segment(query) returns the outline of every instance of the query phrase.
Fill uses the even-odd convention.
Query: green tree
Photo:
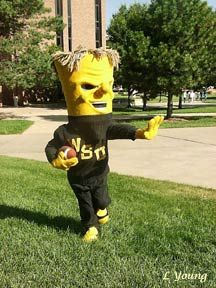
[[[203,23],[203,25],[197,27],[200,35],[206,32],[202,30],[204,29],[208,32],[207,36],[208,36],[207,40],[204,39],[204,41],[205,49],[203,49],[199,51],[200,55],[199,55],[201,63],[201,67],[200,71],[201,77],[201,81],[198,82],[198,87],[207,86],[216,86],[216,11],[208,14],[208,21]],[[206,56],[204,58],[204,54],[205,52]]]
[[[25,28],[27,24],[27,20],[32,18],[34,15],[43,13],[48,12],[48,10],[44,8],[44,1],[42,0],[34,0],[30,1],[26,0],[15,0],[11,1],[7,0],[1,0],[0,5],[0,35],[4,37],[8,38],[15,34],[18,31],[25,29]]]
[[[153,0],[149,6],[150,22],[151,24],[150,35],[152,42],[150,54],[156,67],[157,72],[156,76],[157,84],[168,92],[168,97],[167,118],[171,117],[172,113],[172,99],[174,94],[179,95],[182,89],[186,87],[192,88],[204,82],[206,78],[205,73],[209,67],[209,47],[216,41],[215,34],[215,14],[210,7],[208,7],[207,3],[200,0]]]
[[[58,48],[54,45],[50,45],[49,41],[53,40],[55,36],[55,32],[62,30],[63,26],[62,19],[55,17],[50,17],[45,14],[50,11],[44,8],[42,0],[35,0],[31,1],[23,0],[15,0],[13,1],[5,0],[0,1],[0,31],[1,35],[0,48],[0,54],[1,58],[0,67],[0,83],[12,89],[15,94],[18,87],[24,90],[30,88],[35,87],[39,88],[44,87],[52,87],[56,81],[56,77],[54,71],[51,66],[51,53]]]
[[[121,6],[118,13],[114,15],[113,19],[112,19],[108,30],[110,45],[114,48],[118,50],[121,56],[121,61],[120,70],[116,74],[116,78],[118,83],[123,85],[127,89],[128,93],[128,106],[130,106],[130,98],[133,91],[137,90],[141,92],[146,93],[150,90],[150,82],[144,80],[145,77],[148,78],[148,61],[147,57],[148,49],[150,42],[148,38],[143,34],[142,28],[144,24],[147,6],[139,4],[135,4],[128,8],[124,5]]]
[[[215,74],[215,52],[216,35],[215,22],[215,13],[203,0],[152,0],[149,5],[135,4],[128,8],[122,7],[112,20],[108,30],[111,44],[118,49],[122,57],[121,76],[126,82],[132,86],[140,85],[145,94],[148,90],[152,94],[157,95],[158,91],[168,91],[167,118],[171,117],[173,104],[172,101],[174,95],[180,95],[183,88],[192,88],[203,84],[213,78]]]

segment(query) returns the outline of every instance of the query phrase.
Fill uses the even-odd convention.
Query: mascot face
[[[55,61],[55,65],[61,82],[66,101],[69,116],[74,116],[97,115],[107,114],[112,112],[112,102],[114,95],[112,90],[113,82],[113,67],[110,62],[107,56],[103,56],[99,58],[95,58],[93,54],[87,53],[80,59],[79,64],[79,69],[74,69],[72,72],[68,71],[67,67],[62,65],[57,61]]]

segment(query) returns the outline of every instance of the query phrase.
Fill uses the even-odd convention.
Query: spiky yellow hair
[[[119,53],[116,50],[110,49],[99,48],[95,49],[86,49],[82,47],[79,47],[78,49],[73,52],[65,52],[59,51],[54,54],[53,55],[53,60],[58,62],[63,66],[67,66],[68,70],[71,72],[75,70],[79,70],[79,63],[82,57],[83,57],[88,53],[93,55],[96,59],[100,59],[103,57],[107,56],[107,57],[109,61],[112,66],[118,68],[120,61]]]

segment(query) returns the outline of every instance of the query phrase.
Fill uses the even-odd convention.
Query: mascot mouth
[[[105,102],[101,102],[98,101],[90,103],[92,104],[94,108],[99,109],[105,109],[107,107],[107,103]]]

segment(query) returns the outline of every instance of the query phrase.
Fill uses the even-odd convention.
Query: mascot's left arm
[[[164,118],[163,116],[157,116],[153,118],[148,122],[148,127],[143,129],[137,129],[136,132],[136,139],[142,139],[151,140],[157,135],[158,129],[162,122],[163,122]]]
[[[155,117],[151,119],[148,123],[148,127],[147,128],[139,129],[127,124],[111,124],[109,128],[108,127],[108,132],[107,134],[108,140],[119,139],[131,139],[133,140],[138,139],[142,139],[151,140],[157,135],[159,127],[165,118],[162,116],[155,116]]]

